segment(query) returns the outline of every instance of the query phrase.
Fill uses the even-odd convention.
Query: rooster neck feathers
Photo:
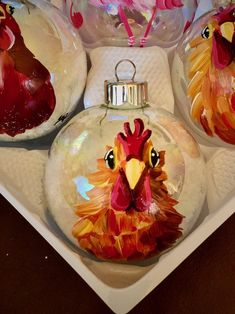
[[[206,133],[210,136],[218,135],[223,140],[231,144],[235,144],[235,91],[234,87],[235,67],[234,61],[235,57],[235,5],[230,5],[210,18],[209,22],[202,31],[201,35],[190,42],[191,50],[188,59],[188,75],[189,79],[188,94],[192,101],[191,116],[198,124],[202,126]]]
[[[0,113],[0,134],[7,134],[13,137],[18,134],[23,133],[27,130],[38,126],[48,119],[52,114],[54,110],[56,101],[53,87],[50,81],[50,74],[46,67],[41,62],[35,58],[34,54],[26,47],[24,40],[21,34],[20,28],[13,16],[14,8],[8,5],[4,4],[0,1],[0,104],[1,108]]]

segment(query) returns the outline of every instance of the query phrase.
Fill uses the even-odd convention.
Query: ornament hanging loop
[[[115,76],[117,80],[117,82],[120,82],[120,79],[118,75],[118,68],[120,64],[124,62],[128,62],[133,66],[134,70],[134,72],[131,79],[133,83],[135,78],[136,72],[136,64],[135,66],[134,62],[129,59],[123,59],[121,60],[116,64],[115,69]]]
[[[136,66],[132,60],[126,59],[122,59],[115,65],[115,72],[116,80],[112,81],[105,80],[104,85],[104,96],[105,106],[112,108],[122,106],[122,109],[133,109],[142,108],[148,105],[148,89],[147,85],[148,85],[146,81],[135,81],[136,70]],[[132,65],[134,71],[131,79],[120,78],[118,73],[118,69],[119,65],[124,62],[127,62]],[[129,72],[127,69],[126,73],[129,74]]]

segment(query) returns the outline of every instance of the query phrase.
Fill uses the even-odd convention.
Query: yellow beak
[[[230,42],[232,42],[234,33],[234,23],[232,22],[227,22],[223,23],[220,27],[220,28],[222,36]]]
[[[133,158],[127,162],[126,167],[126,176],[129,183],[130,188],[133,189],[134,189],[139,180],[142,173],[145,167],[145,163]]]

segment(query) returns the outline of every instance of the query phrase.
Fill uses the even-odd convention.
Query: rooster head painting
[[[124,124],[124,133],[120,133],[116,136],[113,147],[108,147],[104,158],[98,159],[97,164],[98,171],[89,175],[86,179],[87,193],[82,195],[84,200],[74,207],[79,218],[72,230],[73,235],[78,241],[80,247],[92,253],[102,259],[120,260],[141,259],[149,257],[170,247],[182,234],[180,225],[184,217],[173,208],[178,202],[171,197],[164,182],[167,178],[167,174],[163,171],[165,151],[157,151],[150,139],[152,131],[148,129],[144,130],[144,122],[140,119],[134,119],[134,131],[132,131],[128,122]],[[76,182],[81,184],[81,179]],[[82,190],[81,186],[77,189]]]
[[[54,90],[50,81],[50,73],[42,63],[36,59],[34,55],[26,46],[22,37],[20,28],[13,15],[15,10],[12,6],[5,4],[0,1],[0,134],[6,134],[12,137],[18,134],[24,133],[28,129],[38,126],[49,119],[55,108],[55,97]]]
[[[188,88],[188,94],[192,101],[191,113],[193,120],[201,126],[210,137],[216,135],[226,142],[231,144],[235,144],[235,56],[235,3],[223,9],[221,8],[218,13],[210,17],[209,23],[206,26],[205,24],[200,36],[191,41],[190,46],[192,49],[188,57],[189,65],[188,76],[190,81]]]

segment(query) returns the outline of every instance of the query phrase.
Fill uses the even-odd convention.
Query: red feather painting
[[[86,184],[87,194],[82,196],[85,200],[74,207],[79,218],[72,231],[81,248],[89,251],[101,259],[121,260],[140,259],[146,258],[158,253],[172,246],[183,233],[180,227],[183,217],[174,207],[178,202],[170,196],[164,183],[167,179],[167,175],[162,169],[165,162],[165,151],[156,151],[151,140],[151,130],[144,130],[144,122],[140,119],[134,119],[135,131],[131,130],[129,123],[124,124],[125,133],[119,133],[116,137],[113,147],[108,147],[104,158],[98,159],[98,171],[79,181],[79,190],[82,190],[81,185]]]
[[[54,110],[56,102],[53,86],[50,81],[50,74],[46,67],[42,64],[26,46],[22,37],[20,28],[13,16],[14,8],[0,2],[0,134],[6,134],[12,137],[18,134],[24,133],[27,130],[39,126],[51,116]]]

